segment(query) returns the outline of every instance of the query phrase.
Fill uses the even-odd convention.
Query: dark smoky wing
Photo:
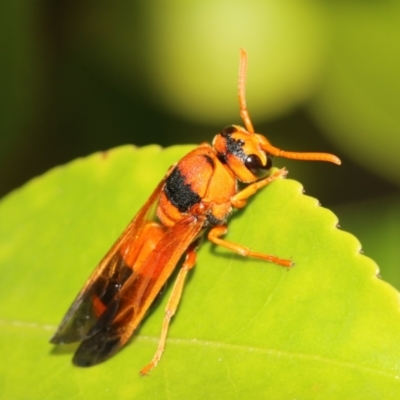
[[[76,352],[73,359],[74,364],[80,366],[91,366],[99,363],[111,357],[130,339],[160,291],[174,270],[180,258],[202,230],[203,224],[191,217],[178,223],[168,230],[157,245],[153,252],[143,264],[140,269],[139,273],[132,275],[128,280],[118,295],[114,297],[107,310],[100,318],[86,339],[81,343]],[[105,314],[109,311],[110,315]],[[112,314],[112,322],[110,320]]]
[[[103,326],[113,319],[115,312],[114,308],[119,300],[119,294],[126,282],[134,272],[135,266],[126,264],[123,259],[126,254],[134,249],[136,241],[145,224],[153,218],[154,208],[165,180],[162,180],[147,201],[94,271],[69,309],[55,334],[49,341],[54,344],[60,344],[76,342],[87,338],[87,336],[95,334],[102,326],[97,323],[103,314],[107,315],[109,319],[101,318]]]

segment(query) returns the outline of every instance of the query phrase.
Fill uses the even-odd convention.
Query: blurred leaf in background
[[[27,178],[31,176],[20,155],[25,153],[26,149],[32,148],[43,111],[40,91],[45,91],[43,72],[43,54],[40,42],[33,34],[37,29],[37,8],[33,3],[27,1],[23,2],[2,2],[0,6],[0,53],[1,57],[0,68],[0,168],[1,172],[0,187],[0,197],[9,189],[21,183],[21,177]]]
[[[365,2],[355,1],[344,2],[328,2],[331,28],[331,42],[325,79],[312,104],[311,109],[318,123],[322,128],[339,147],[341,152],[346,154],[365,168],[397,184],[400,184],[400,159],[398,155],[400,144],[400,1]]]
[[[2,195],[51,167],[78,157],[126,143],[141,145],[156,143],[163,145],[209,141],[225,124],[240,123],[236,94],[239,47],[247,48],[249,59],[247,101],[255,127],[278,147],[303,151],[327,151],[338,154],[344,162],[340,169],[329,166],[276,160],[278,166],[287,165],[291,177],[303,182],[308,193],[320,199],[323,204],[343,210],[339,215],[342,227],[358,226],[361,219],[366,225],[358,234],[362,243],[368,240],[367,254],[382,260],[382,274],[400,283],[399,265],[381,256],[391,249],[393,260],[399,260],[399,235],[380,218],[380,207],[370,208],[368,200],[383,206],[396,224],[400,222],[395,211],[398,207],[399,91],[400,40],[398,18],[400,14],[400,0],[375,2],[365,0],[335,1],[222,1],[187,2],[175,0],[168,2],[123,1],[107,2],[60,1],[27,2],[1,4],[1,50],[0,161],[1,172],[0,191]],[[381,222],[372,226],[371,214]],[[357,220],[351,209],[358,209]]]

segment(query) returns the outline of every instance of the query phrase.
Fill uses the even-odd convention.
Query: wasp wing
[[[134,271],[118,294],[112,300],[107,310],[100,318],[87,339],[82,342],[74,355],[73,362],[80,366],[90,366],[101,362],[107,359],[117,352],[130,338],[140,323],[159,292],[169,278],[182,255],[203,229],[203,223],[193,216],[188,216],[168,229],[153,251],[141,265],[138,271]]]
[[[163,179],[143,206],[96,268],[70,307],[50,342],[56,344],[70,343],[84,340],[90,334],[94,334],[94,327],[102,329],[98,322],[100,317],[99,304],[104,307],[104,312],[111,320],[116,311],[115,305],[112,301],[119,292],[133,272],[135,267],[135,258],[139,254],[136,245],[144,228],[149,221],[165,181]],[[105,325],[107,321],[104,317],[101,319]],[[129,263],[125,262],[129,254]]]

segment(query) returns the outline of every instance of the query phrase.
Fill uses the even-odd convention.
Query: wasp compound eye
[[[250,170],[255,176],[261,177],[265,175],[266,171],[270,169],[272,165],[272,161],[271,157],[267,156],[267,164],[263,165],[260,159],[257,155],[253,154],[247,156],[245,161],[245,165],[249,171]]]
[[[265,168],[269,170],[270,169],[271,169],[273,164],[272,157],[271,155],[267,154],[267,163]]]

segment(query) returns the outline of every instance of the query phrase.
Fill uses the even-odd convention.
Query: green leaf
[[[157,345],[164,309],[171,287],[166,292],[161,303],[145,321],[132,342],[113,358],[98,366],[86,369],[74,367],[70,361],[76,345],[53,347],[48,341],[69,305],[95,266],[142,204],[170,165],[188,151],[189,146],[164,149],[152,146],[138,150],[128,146],[75,161],[51,171],[4,198],[0,206],[0,352],[2,359],[0,370],[1,399],[83,398],[169,399],[240,398],[264,399],[295,398],[342,398],[383,399],[400,398],[400,318],[398,293],[390,286],[376,277],[377,265],[359,252],[360,245],[353,236],[336,228],[337,219],[331,212],[319,206],[316,200],[303,195],[300,183],[288,179],[276,181],[256,195],[245,209],[235,214],[230,221],[228,239],[296,262],[296,266],[290,270],[258,260],[243,258],[205,242],[199,253],[198,262],[187,283],[179,310],[171,325],[165,352],[159,366],[147,377],[140,377],[138,372],[152,357]]]

